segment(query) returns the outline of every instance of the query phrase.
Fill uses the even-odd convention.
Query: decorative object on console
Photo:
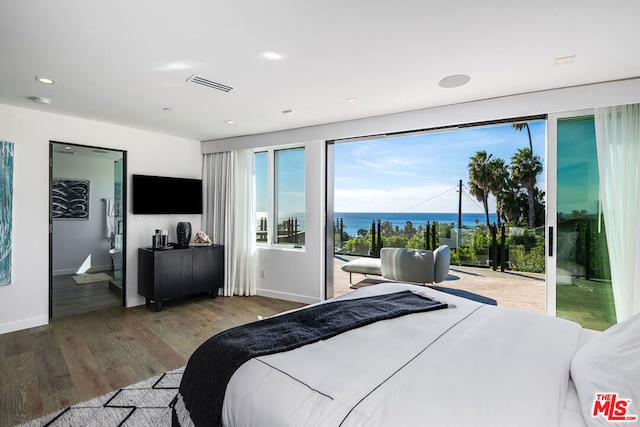
[[[162,229],[156,229],[154,234],[152,237],[152,248],[157,249],[165,249],[169,248],[168,235],[168,230]]]
[[[191,224],[188,222],[179,222],[177,225],[177,241],[178,247],[188,247],[191,237]]]
[[[208,246],[212,245],[212,241],[210,237],[205,233],[203,231],[199,231],[195,233],[194,241],[189,244],[192,246]]]
[[[152,248],[159,248],[162,246],[161,243],[161,231],[160,229],[156,229],[154,234],[152,237]]]

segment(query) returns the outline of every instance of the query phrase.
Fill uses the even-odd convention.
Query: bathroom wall
[[[54,150],[53,157],[53,179],[89,180],[89,219],[53,219],[53,246],[52,250],[53,270],[53,275],[75,274],[89,272],[105,271],[111,269],[111,258],[108,252],[110,248],[110,240],[105,237],[105,224],[104,203],[101,199],[114,198],[114,160],[107,158],[97,158],[78,155],[61,154]]]

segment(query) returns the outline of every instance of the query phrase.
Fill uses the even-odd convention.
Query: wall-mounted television
[[[202,214],[202,180],[198,179],[183,178],[160,176],[139,175],[135,174],[132,177],[132,196],[133,214]]]

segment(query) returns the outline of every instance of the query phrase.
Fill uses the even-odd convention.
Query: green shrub
[[[364,254],[368,254],[371,246],[371,242],[370,238],[366,237],[367,238],[360,237],[356,237],[348,240],[344,245],[345,248],[348,252]]]
[[[450,264],[453,265],[461,265],[460,258],[458,252],[458,250],[451,252]]]
[[[393,235],[395,236],[388,237],[384,237],[382,238],[383,242],[383,247],[403,248],[408,247],[407,244],[409,240],[407,236],[401,235]]]
[[[407,241],[406,246],[407,248],[422,249],[425,247],[425,241],[424,236],[420,233],[416,233]]]
[[[545,273],[545,262],[544,239],[539,239],[536,245],[529,251],[527,251],[525,245],[509,245],[509,256],[512,270],[527,272],[541,273]]]
[[[475,251],[472,247],[458,247],[457,250],[458,263],[478,264],[478,262]]]

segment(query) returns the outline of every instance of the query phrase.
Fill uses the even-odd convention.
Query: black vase
[[[188,222],[179,222],[177,225],[177,243],[179,247],[188,247],[190,242],[192,229],[191,228],[191,224]]]

